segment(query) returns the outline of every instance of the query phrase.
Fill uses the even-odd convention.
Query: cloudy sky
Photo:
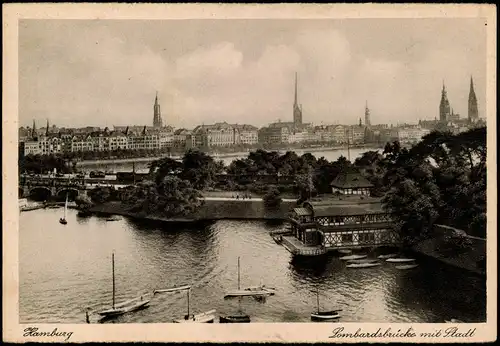
[[[19,125],[31,125],[34,118],[41,127],[47,120],[61,127],[152,124],[154,96],[158,90],[164,122],[176,127],[193,127],[198,124],[225,121],[232,123],[249,123],[259,126],[276,121],[290,121],[292,117],[294,74],[299,73],[299,101],[302,105],[304,122],[354,124],[363,116],[366,100],[371,110],[373,123],[415,122],[419,119],[434,119],[437,115],[443,79],[446,84],[451,104],[455,111],[466,117],[470,76],[473,75],[479,104],[480,115],[484,117],[486,84],[486,34],[484,21],[479,19],[405,19],[255,20],[180,20],[158,21],[104,20],[21,20],[19,27]]]

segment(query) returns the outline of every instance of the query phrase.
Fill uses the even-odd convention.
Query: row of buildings
[[[116,126],[112,129],[93,127],[70,129],[50,127],[48,121],[45,128],[37,129],[34,121],[32,128],[19,128],[20,153],[25,155],[34,154],[50,154],[68,152],[103,151],[111,151],[119,149],[136,150],[163,150],[183,151],[193,148],[204,150],[216,150],[220,148],[262,146],[266,147],[307,144],[349,144],[377,143],[382,144],[388,141],[398,140],[403,143],[414,143],[434,129],[447,129],[456,132],[465,131],[473,126],[485,125],[479,118],[476,98],[472,78],[470,82],[469,105],[468,118],[463,119],[453,111],[448,100],[444,83],[439,110],[439,119],[421,121],[417,124],[403,124],[396,126],[382,125],[371,125],[370,110],[365,104],[364,125],[361,118],[357,125],[327,125],[315,126],[309,123],[303,123],[302,105],[298,101],[297,74],[294,87],[293,122],[275,122],[259,129],[250,124],[230,124],[226,122],[197,126],[193,129],[177,129],[164,125],[157,94],[153,106],[153,126]]]

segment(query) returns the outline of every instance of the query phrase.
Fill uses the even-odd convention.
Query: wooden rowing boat
[[[380,255],[376,258],[381,259],[385,259],[394,258],[398,256],[397,254],[386,254],[384,255]]]
[[[353,260],[362,259],[367,257],[367,255],[357,255],[353,254],[355,255],[349,255],[340,257],[341,260],[346,260],[344,261]]]
[[[353,264],[349,264],[345,267],[350,268],[370,268],[374,267],[379,266],[382,264],[380,263],[351,263]]]
[[[411,262],[415,261],[415,259],[405,258],[390,258],[386,260],[386,262],[395,263],[404,263]]]
[[[402,270],[406,270],[413,269],[419,266],[417,265],[419,264],[408,264],[410,265],[405,265],[395,266],[396,269]]]

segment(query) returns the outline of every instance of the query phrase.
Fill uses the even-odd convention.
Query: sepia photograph
[[[47,342],[84,340],[94,327],[103,336],[110,324],[138,332],[127,341],[142,341],[141,327],[191,323],[185,334],[200,324],[244,324],[258,326],[281,341],[292,341],[272,325],[287,325],[293,329],[323,327],[324,341],[366,341],[425,338],[455,343],[481,337],[479,328],[496,325],[496,311],[489,309],[496,300],[496,237],[496,215],[491,216],[491,197],[496,205],[496,95],[496,18],[492,6],[471,5],[439,15],[439,7],[422,6],[424,15],[382,6],[325,7],[324,16],[312,6],[302,6],[255,5],[253,15],[245,15],[244,6],[200,5],[135,5],[88,6],[76,15],[79,5],[65,4],[56,14],[57,5],[14,15],[15,7],[6,7],[15,31],[5,50],[12,47],[17,53],[9,56],[11,74],[3,79],[13,98],[4,103],[4,157],[4,186],[4,233],[12,239],[4,298],[12,306],[10,340]],[[226,326],[233,340],[246,341],[250,330]],[[436,324],[431,328],[418,330],[420,324]],[[392,15],[380,15],[385,7]]]

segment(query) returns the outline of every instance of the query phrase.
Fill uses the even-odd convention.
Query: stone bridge
[[[84,180],[82,179],[71,181],[59,179],[51,179],[47,178],[37,179],[28,179],[20,178],[18,193],[19,198],[24,198],[31,197],[37,200],[46,200],[54,197],[58,199],[64,199],[68,195],[68,200],[73,201],[78,196],[87,196],[87,191],[95,188],[99,186],[117,186],[116,182],[110,181],[103,182],[101,181],[97,182]]]

